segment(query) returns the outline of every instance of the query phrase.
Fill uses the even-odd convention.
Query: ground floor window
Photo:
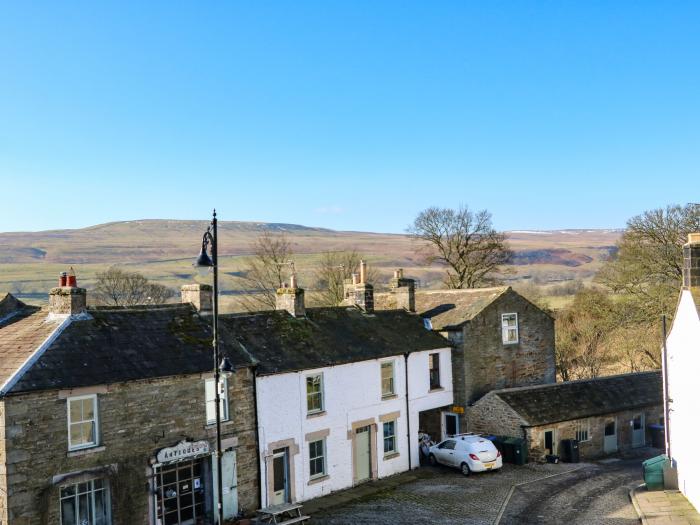
[[[109,493],[106,481],[102,479],[96,479],[90,481],[62,487],[60,493],[60,503],[61,525],[107,525],[111,524],[110,514]]]
[[[576,428],[576,440],[580,442],[584,442],[590,440],[590,423],[588,419],[578,422]]]
[[[185,523],[196,523],[198,518],[205,518],[205,489],[203,479],[202,459],[192,461],[185,461],[161,466],[157,469],[155,486],[157,498],[157,505],[156,512],[159,525],[177,525]]]
[[[325,459],[325,439],[320,439],[322,440],[314,441],[309,443],[310,473],[310,477],[314,478],[322,476],[326,474]]]
[[[396,452],[396,421],[389,421],[383,423],[384,454],[391,454]]]

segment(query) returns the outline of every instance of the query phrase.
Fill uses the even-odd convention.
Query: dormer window
[[[517,313],[509,313],[505,314],[502,314],[502,340],[503,344],[516,344],[519,342],[518,319]]]

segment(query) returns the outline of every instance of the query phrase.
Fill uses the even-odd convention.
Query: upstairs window
[[[519,342],[518,321],[517,313],[509,313],[505,314],[502,314],[502,340],[503,344],[515,344]]]
[[[433,353],[429,355],[429,368],[430,388],[431,390],[440,388],[440,353]]]
[[[69,450],[74,450],[92,447],[98,445],[98,425],[97,402],[97,395],[91,395],[72,397],[67,399],[68,416],[68,438]]]
[[[216,403],[215,378],[207,378],[205,382],[206,412],[207,424],[212,424],[216,422]],[[221,421],[228,421],[229,417],[229,410],[227,381],[225,377],[221,377],[219,383],[220,404],[219,408]]]
[[[394,377],[394,363],[395,362],[391,361],[381,363],[381,385],[382,397],[392,396],[395,394]]]
[[[307,413],[316,413],[324,410],[323,393],[323,378],[322,374],[317,374],[306,377],[307,408]]]

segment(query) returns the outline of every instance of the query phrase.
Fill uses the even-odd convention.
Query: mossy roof
[[[401,310],[377,311],[372,314],[366,314],[356,307],[331,307],[327,308],[307,308],[305,317],[295,318],[285,311],[271,311],[247,314],[221,316],[220,322],[224,338],[238,340],[258,363],[258,371],[262,375],[304,370],[394,356],[417,351],[445,348],[449,346],[448,341],[441,336],[425,328],[420,316]]]
[[[660,370],[594,378],[592,379],[557,383],[553,384],[498,390],[486,395],[496,395],[506,403],[527,422],[529,426],[537,426],[615,413],[649,406],[660,405],[663,401],[663,384]]]
[[[169,305],[126,308],[93,308],[88,310],[90,318],[71,322],[22,376],[12,389],[12,393],[50,389],[64,389],[161,377],[202,373],[213,371],[211,318],[200,316],[190,304]],[[221,341],[221,352],[230,357],[235,367],[249,366],[252,362],[238,344]],[[41,317],[46,320],[46,312]],[[0,334],[4,338],[4,329]]]
[[[459,327],[472,319],[511,288],[506,286],[499,287],[450,290],[438,290],[418,291],[415,296],[415,304],[416,310],[424,319],[429,319],[434,330],[440,331]],[[391,293],[375,295],[375,309],[387,309],[396,308],[395,296]]]

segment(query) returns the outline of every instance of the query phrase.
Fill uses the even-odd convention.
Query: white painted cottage
[[[427,329],[419,316],[406,310],[372,311],[372,286],[356,279],[362,295],[357,305],[305,309],[302,291],[292,279],[292,287],[278,290],[278,310],[242,315],[223,316],[220,321],[226,336],[236,338],[258,364],[256,387],[262,507],[287,502],[301,502],[365,482],[415,468],[419,465],[418,427],[420,413],[450,408],[453,401],[451,351],[447,340]]]
[[[678,488],[696,508],[700,510],[700,455],[698,451],[698,439],[700,439],[700,388],[698,378],[700,371],[700,232],[689,235],[689,241],[684,247],[683,287],[672,327],[667,340],[667,357],[666,361],[669,408],[668,436],[670,455],[677,472]]]

